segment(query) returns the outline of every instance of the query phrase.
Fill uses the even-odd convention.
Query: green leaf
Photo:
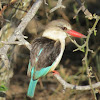
[[[5,85],[1,85],[0,87],[0,91],[5,91],[9,89],[5,86]]]

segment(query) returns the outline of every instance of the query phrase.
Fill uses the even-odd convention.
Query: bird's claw
[[[53,75],[58,74],[59,76],[59,72],[55,70],[51,71],[53,72]]]

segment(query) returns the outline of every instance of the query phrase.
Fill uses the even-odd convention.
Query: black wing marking
[[[59,54],[61,49],[61,45],[60,41],[55,41],[51,39],[49,39],[45,37],[42,37],[35,39],[32,44],[32,49],[30,53],[30,59],[32,67],[36,67],[37,71],[38,70],[42,68],[47,67],[51,65],[52,65],[52,64],[56,59]],[[40,49],[41,51],[41,52],[39,56]],[[36,60],[37,59],[39,60]]]

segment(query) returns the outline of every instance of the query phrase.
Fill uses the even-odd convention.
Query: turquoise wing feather
[[[45,76],[50,70],[54,63],[52,65],[45,68],[43,68],[38,71],[37,72],[35,66],[31,66],[31,62],[29,60],[28,71],[28,75],[31,71],[31,77],[28,89],[27,94],[27,96],[32,97],[30,98],[34,97],[34,94],[37,83],[40,77]],[[37,56],[36,61],[37,63],[38,59],[39,56],[43,50],[43,48],[42,48]],[[34,76],[34,80],[33,78]]]
[[[53,64],[51,66],[44,68],[43,67],[40,71],[36,71],[35,73],[35,68],[33,67],[31,71],[31,77],[28,89],[27,96],[32,97],[30,98],[34,97],[34,94],[37,83],[39,78],[46,75],[49,71],[51,68]],[[29,61],[28,71],[29,69],[30,71],[31,66]],[[34,78],[36,79],[33,79],[33,75],[35,75]]]

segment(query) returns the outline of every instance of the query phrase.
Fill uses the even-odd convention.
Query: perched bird
[[[30,59],[28,67],[28,71],[27,74],[31,77],[28,90],[27,95],[28,96],[32,98],[34,95],[35,90],[36,86],[37,83],[40,77],[44,76],[50,72],[54,71],[55,67],[56,68],[60,61],[62,57],[65,47],[65,41],[66,37],[71,36],[77,37],[80,38],[85,38],[86,36],[73,30],[72,29],[70,24],[66,21],[62,19],[57,19],[59,20],[55,20],[49,23],[46,27],[45,31],[44,31],[42,36],[33,40],[32,44],[32,48],[30,52]]]

